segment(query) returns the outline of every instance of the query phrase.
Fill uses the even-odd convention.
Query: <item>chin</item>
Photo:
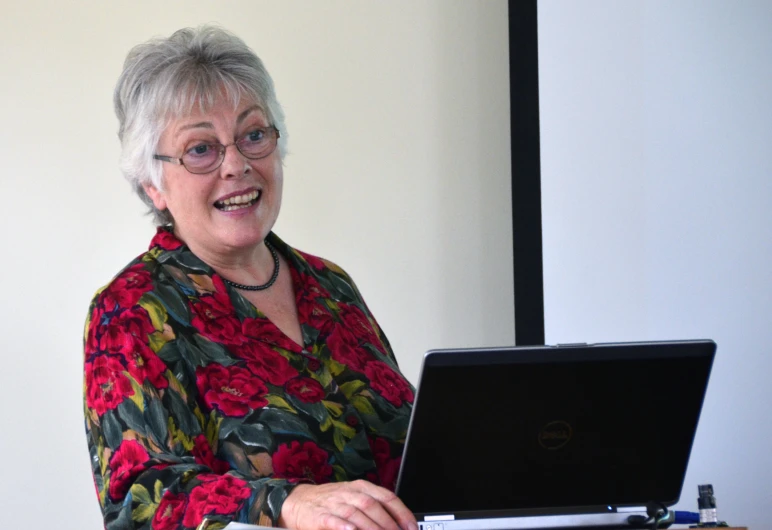
[[[249,248],[257,246],[261,243],[270,231],[270,229],[259,227],[253,227],[249,228],[243,227],[227,231],[223,236],[222,241],[228,246],[235,248]]]

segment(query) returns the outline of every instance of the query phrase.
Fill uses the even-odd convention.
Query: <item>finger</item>
[[[321,522],[320,530],[357,530],[357,526],[351,522],[332,513],[324,513],[319,519],[320,524]]]
[[[379,522],[370,517],[371,513],[365,513],[354,505],[354,504],[340,504],[333,512],[339,517],[347,521],[355,526],[357,530],[381,530],[384,528],[388,530],[394,530],[397,528],[396,524],[382,508],[383,513],[390,522],[388,526],[383,527]]]
[[[398,497],[395,494],[392,499],[383,503],[384,508],[388,511],[389,515],[398,523],[400,528],[404,530],[418,530],[418,527],[416,519],[414,515]]]
[[[399,525],[381,502],[376,498],[366,494],[358,494],[350,496],[348,503],[355,507],[368,518],[374,522],[379,529],[388,530],[400,530]]]
[[[418,527],[416,519],[412,512],[405,506],[399,498],[395,498],[395,500],[384,505],[392,518],[398,523],[400,528],[404,530],[418,530]]]
[[[390,518],[395,521],[402,530],[417,530],[418,526],[414,515],[394,493],[389,490],[366,481],[355,481],[352,485],[357,489],[379,501],[380,505],[388,512]]]
[[[364,480],[358,480],[352,483],[356,488],[370,495],[380,502],[383,507],[388,511],[391,518],[398,523],[400,528],[404,530],[418,530],[418,524],[413,514],[410,510],[394,492],[386,489]]]

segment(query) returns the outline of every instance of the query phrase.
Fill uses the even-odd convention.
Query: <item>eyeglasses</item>
[[[201,143],[187,149],[180,158],[155,154],[154,159],[177,164],[185,167],[188,172],[195,174],[205,174],[213,171],[222,165],[227,147],[234,145],[242,155],[249,159],[259,159],[267,157],[274,152],[281,133],[274,125],[266,128],[258,128],[251,131],[231,144],[223,145],[219,143]]]

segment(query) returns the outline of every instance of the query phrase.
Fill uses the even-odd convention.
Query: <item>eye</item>
[[[261,142],[265,137],[265,129],[258,128],[246,134],[243,141],[252,143]]]
[[[216,150],[215,146],[210,144],[198,144],[188,149],[185,153],[185,155],[193,157],[204,157],[213,154]]]
[[[272,128],[256,127],[247,133],[238,140],[237,145],[240,152],[249,159],[260,159],[270,154],[274,149],[276,145],[274,132]]]

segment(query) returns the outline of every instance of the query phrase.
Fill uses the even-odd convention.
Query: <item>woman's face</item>
[[[157,209],[168,209],[174,219],[175,232],[201,259],[217,260],[238,252],[251,249],[263,241],[278,217],[282,196],[283,174],[278,148],[266,157],[255,160],[244,157],[234,144],[226,148],[222,166],[206,174],[192,174],[182,165],[163,162],[164,190],[159,190],[150,184],[144,187]],[[184,153],[203,144],[231,144],[258,128],[271,126],[262,109],[247,97],[234,109],[232,103],[223,97],[215,106],[203,114],[197,107],[190,115],[171,122],[160,138],[157,154],[181,158]]]

